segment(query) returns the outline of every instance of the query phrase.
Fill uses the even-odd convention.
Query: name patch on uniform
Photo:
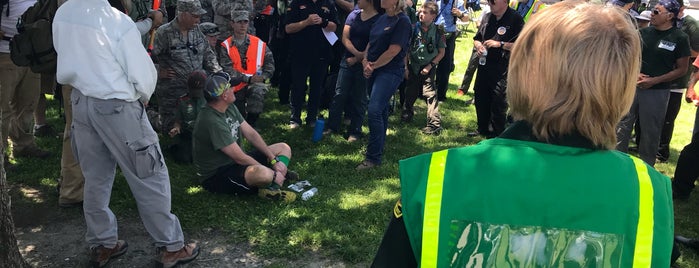
[[[675,43],[663,40],[662,39],[659,43],[658,48],[663,49],[670,51],[674,51],[676,44]]]

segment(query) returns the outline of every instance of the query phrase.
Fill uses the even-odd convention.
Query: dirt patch
[[[24,258],[34,267],[88,267],[87,245],[84,240],[84,236],[86,228],[81,208],[60,209],[45,203],[40,205],[17,204],[13,209],[19,249]],[[199,244],[202,251],[196,261],[179,267],[263,267],[267,266],[288,267],[345,267],[344,263],[321,258],[312,253],[298,261],[288,261],[281,259],[267,259],[254,255],[247,244],[232,244],[226,238],[226,234],[216,230],[205,230],[195,233],[185,233],[185,238]],[[111,261],[110,267],[154,267],[155,250],[150,238],[139,218],[134,217],[118,218],[120,238],[126,240],[129,245],[129,250],[125,255]]]

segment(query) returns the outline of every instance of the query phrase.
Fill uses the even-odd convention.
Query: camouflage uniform
[[[162,124],[161,129],[166,133],[172,128],[178,98],[186,94],[187,90],[186,80],[188,75],[194,71],[203,69],[210,73],[219,72],[222,70],[213,51],[206,40],[204,34],[196,27],[188,32],[186,37],[182,36],[179,29],[177,17],[174,20],[160,27],[156,32],[154,47],[152,54],[158,62],[160,68],[170,68],[175,71],[176,77],[172,79],[168,78],[159,78],[156,88],[156,93]]]
[[[207,13],[201,16],[200,21],[201,23],[208,22],[212,22],[213,24],[214,18],[213,6],[212,4],[213,0],[200,0],[203,10],[204,8],[207,12]]]
[[[251,14],[254,14],[253,5],[253,0],[212,0],[212,2],[214,13],[214,23],[218,26],[221,33],[221,40],[224,40],[232,35],[232,30],[230,24],[231,19],[230,18],[232,11],[236,10],[240,10],[247,11]],[[248,29],[248,33],[255,35],[255,30],[253,24],[251,23]],[[253,17],[248,18],[252,23]]]
[[[269,89],[268,90],[269,85],[265,83],[253,83],[235,93],[236,98],[235,105],[241,113],[251,125],[254,125],[258,115],[262,113],[264,104],[264,98]],[[265,51],[263,65],[259,71],[264,78],[266,80],[272,77],[275,69],[274,60],[272,52],[265,43]],[[234,38],[232,43],[238,50],[240,57],[242,69],[246,69],[246,55],[250,42],[250,38],[246,34],[244,41],[239,44]],[[226,56],[229,54],[222,45],[221,52],[226,55],[220,58],[228,58],[229,64],[222,64],[224,71],[231,74],[240,73],[233,69],[233,65],[230,58]]]

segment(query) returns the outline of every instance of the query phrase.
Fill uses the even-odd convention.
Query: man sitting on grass
[[[210,192],[232,194],[257,194],[261,197],[289,202],[295,201],[296,195],[292,192],[279,190],[287,176],[292,179],[296,179],[299,175],[291,171],[287,171],[287,167],[291,154],[291,148],[285,143],[278,143],[268,146],[259,134],[247,123],[234,105],[235,99],[233,86],[243,81],[237,77],[233,83],[227,73],[215,73],[206,80],[204,96],[208,103],[201,110],[195,123],[193,133],[193,155],[194,163],[198,170],[198,175],[203,179],[202,186]],[[256,150],[249,153],[244,152],[240,146],[243,136]]]

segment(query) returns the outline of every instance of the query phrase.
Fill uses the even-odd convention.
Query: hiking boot
[[[282,201],[288,203],[294,202],[296,198],[296,194],[292,192],[278,189],[277,190],[267,189],[259,189],[258,192],[258,196],[268,199],[278,201]]]
[[[34,147],[30,147],[26,149],[15,151],[14,156],[17,157],[25,157],[30,158],[30,157],[43,159],[47,158],[52,155],[49,151],[45,151],[35,146]]]
[[[287,170],[286,176],[285,177],[287,181],[292,182],[292,181],[294,182],[299,180],[299,174],[296,172],[291,170]]]
[[[190,243],[183,246],[180,250],[173,252],[169,252],[163,247],[158,249],[158,255],[156,261],[157,267],[169,268],[174,267],[179,264],[184,264],[192,261],[198,257],[200,250],[196,243]]]
[[[365,160],[361,162],[356,168],[357,171],[369,169],[376,167],[378,165],[368,160]]]
[[[90,267],[104,267],[110,260],[120,256],[124,254],[128,249],[128,244],[123,240],[118,240],[116,246],[113,248],[107,248],[101,245],[90,250]]]
[[[56,137],[57,133],[52,126],[51,126],[47,124],[37,127],[35,125],[34,132],[34,136],[39,137]]]
[[[439,135],[443,129],[440,127],[439,127],[428,126],[421,129],[422,133],[426,135]]]

